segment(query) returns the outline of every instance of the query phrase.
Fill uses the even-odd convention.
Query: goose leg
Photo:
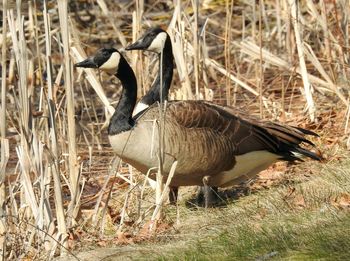
[[[218,202],[219,201],[218,192],[218,188],[216,187],[211,187],[207,185],[205,185],[200,187],[200,191],[198,197],[198,202],[201,202],[200,206],[201,205],[203,205],[203,199],[204,201],[204,207],[206,208],[215,206]]]
[[[176,205],[178,194],[178,187],[174,187],[170,186],[169,189],[170,189],[169,194],[169,201],[171,205]]]
[[[205,208],[206,208],[215,206],[218,202],[219,201],[218,192],[218,188],[216,187],[204,186],[204,190]]]
[[[199,192],[197,196],[197,201],[198,205],[203,206],[203,202],[205,208],[212,207],[216,205],[219,202],[218,189],[217,187],[211,187],[208,185],[209,181],[209,177],[207,176],[203,178],[203,186],[201,186]]]

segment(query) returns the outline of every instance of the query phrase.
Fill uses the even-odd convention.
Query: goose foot
[[[171,187],[170,185],[169,190],[170,188],[169,195],[169,201],[171,205],[176,205],[178,196],[178,187]]]

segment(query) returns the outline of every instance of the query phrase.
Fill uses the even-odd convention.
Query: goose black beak
[[[131,44],[124,49],[126,50],[144,50],[148,48],[148,46],[144,43],[143,39],[140,39],[135,42],[136,43]]]
[[[75,64],[74,66],[76,67],[91,68],[98,68],[98,66],[95,62],[93,58],[94,57],[90,57],[80,62]]]

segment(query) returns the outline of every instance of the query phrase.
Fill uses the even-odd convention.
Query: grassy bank
[[[93,260],[97,256],[104,260],[124,260],[128,258],[132,260],[282,260],[347,260],[350,255],[350,160],[345,159],[338,162],[314,164],[307,162],[287,174],[283,181],[269,188],[259,189],[249,194],[241,196],[223,207],[207,210],[190,208],[185,205],[186,199],[182,200],[178,209],[167,207],[167,216],[170,221],[179,223],[162,233],[158,233],[157,238],[137,244],[121,245],[110,244],[108,248],[97,248],[92,245],[83,251],[79,249],[78,257],[84,260]]]
[[[191,240],[165,246],[164,251],[157,259],[165,260],[237,260],[254,259],[259,260],[274,259],[308,260],[313,259],[336,260],[345,260],[350,257],[350,160],[345,160],[340,163],[326,164],[315,167],[305,163],[295,178],[290,180],[289,184],[279,186],[244,197],[230,204],[225,208],[189,214],[188,226],[183,226],[182,231],[190,231],[197,236]],[[306,178],[298,175],[310,169],[314,169],[314,175]]]

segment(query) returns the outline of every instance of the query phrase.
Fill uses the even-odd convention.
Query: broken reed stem
[[[71,62],[69,54],[70,49],[69,42],[68,13],[67,6],[68,5],[67,0],[58,0],[59,19],[61,31],[63,47],[64,61],[65,70],[64,75],[64,83],[66,92],[67,106],[68,134],[67,141],[68,139],[68,165],[70,185],[71,195],[71,200],[68,207],[67,216],[69,219],[67,225],[71,226],[75,224],[75,219],[78,213],[79,207],[80,202],[77,202],[77,198],[79,194],[79,178],[80,180],[79,166],[77,161],[76,144],[75,116],[74,101],[74,93],[72,81],[71,77],[72,73],[72,69]]]

